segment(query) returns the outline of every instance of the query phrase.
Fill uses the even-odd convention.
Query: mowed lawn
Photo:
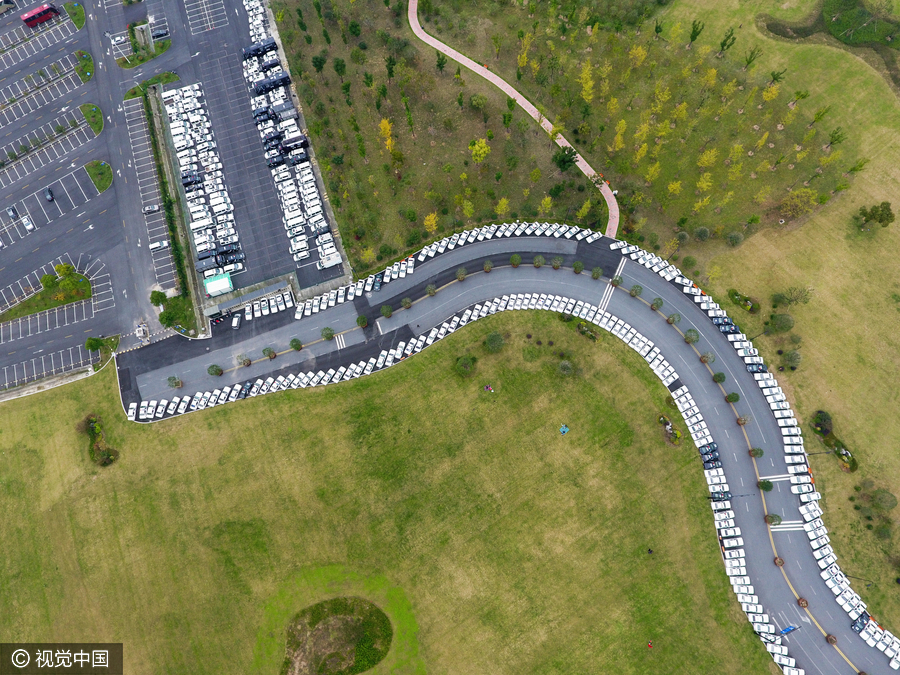
[[[803,423],[809,452],[821,451],[809,424],[816,410],[825,409],[833,416],[836,435],[846,442],[861,464],[856,474],[842,474],[828,454],[811,457],[812,466],[824,496],[825,522],[841,565],[850,574],[876,582],[870,587],[861,581],[854,584],[876,618],[894,632],[900,627],[900,596],[895,579],[900,578],[900,513],[891,512],[895,525],[892,539],[882,542],[870,531],[848,498],[859,494],[853,489],[867,479],[900,496],[900,393],[900,271],[896,254],[900,247],[900,226],[896,222],[884,230],[875,223],[870,232],[861,233],[852,225],[852,216],[859,208],[890,200],[896,213],[900,205],[900,101],[884,79],[857,54],[842,50],[835,42],[795,44],[760,34],[752,18],[762,10],[784,20],[799,20],[813,10],[813,2],[714,3],[707,0],[679,0],[664,11],[663,21],[689,23],[699,16],[706,22],[705,34],[721,35],[729,25],[743,25],[735,51],[759,44],[763,50],[759,67],[763,72],[786,68],[785,85],[788,90],[805,89],[831,107],[829,128],[839,125],[859,140],[860,155],[871,160],[850,189],[795,229],[761,231],[735,250],[713,242],[689,247],[681,253],[696,256],[704,273],[715,269],[720,276],[704,287],[713,290],[750,336],[763,332],[762,318],[768,318],[771,294],[796,285],[814,289],[811,302],[787,310],[797,321],[793,332],[801,336],[802,363],[796,372],[775,374]],[[724,292],[731,287],[765,301],[761,320],[753,319],[729,302]],[[786,339],[763,336],[754,341],[769,364],[779,365],[778,348],[792,349]]]
[[[666,410],[664,389],[637,355],[609,335],[593,344],[548,312],[488,317],[384,373],[332,387],[279,393],[148,426],[126,423],[110,368],[86,381],[0,406],[0,540],[0,632],[9,640],[123,641],[127,673],[277,673],[283,657],[284,628],[295,611],[326,598],[347,593],[368,597],[390,614],[396,634],[390,654],[373,673],[777,673],[738,606],[723,571],[696,451],[689,443],[677,448],[665,444],[655,416]],[[101,414],[109,443],[123,453],[118,463],[103,471],[88,463],[86,440],[75,435],[75,424],[88,412]],[[476,375],[464,381],[451,371],[455,359],[468,351],[479,357]],[[481,344],[492,329],[508,337],[502,354],[489,355]],[[561,349],[578,370],[570,379],[557,374]]]

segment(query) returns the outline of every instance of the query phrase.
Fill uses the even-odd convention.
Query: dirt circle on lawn
[[[288,627],[285,659],[281,671],[281,675],[352,675],[369,670],[383,660],[391,646],[393,631],[389,618],[378,606],[361,597],[337,597],[315,604],[300,611],[293,619]]]

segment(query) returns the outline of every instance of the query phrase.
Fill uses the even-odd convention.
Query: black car
[[[727,317],[713,317],[711,320],[714,325],[729,325],[733,324],[732,318]]]
[[[239,394],[237,399],[242,399],[246,398],[249,392],[252,387],[252,385],[249,381],[242,386]]]
[[[725,334],[736,334],[741,332],[739,328],[735,325],[731,324],[727,324],[723,325],[720,325],[719,328],[720,331]]]
[[[851,625],[851,629],[856,633],[860,633],[870,620],[870,616],[867,612],[863,612]]]
[[[14,220],[18,218],[18,214],[14,206],[7,206],[6,209],[7,214],[10,218]]]
[[[703,466],[706,470],[710,469],[721,468],[722,466],[721,461],[708,461],[703,463]]]
[[[373,290],[377,292],[381,290],[382,283],[382,279],[377,277],[376,278],[373,283]]]
[[[710,451],[712,452],[705,453],[701,455],[704,462],[714,461],[720,458],[720,454],[716,451]]]
[[[719,492],[717,493],[713,493],[710,497],[712,501],[719,502],[727,501],[732,498],[732,493],[728,492]]]
[[[239,243],[231,243],[229,244],[223,244],[217,247],[216,252],[219,255],[232,253],[236,252],[241,249]]]
[[[713,442],[698,448],[701,453],[708,453],[717,450],[718,446],[716,445],[718,444]]]
[[[763,364],[750,364],[746,366],[748,373],[762,373],[767,372],[767,367]]]
[[[284,155],[279,154],[266,161],[269,168],[273,168],[280,165],[284,164]]]
[[[232,264],[236,262],[242,262],[245,258],[245,254],[242,252],[238,252],[219,256],[217,256],[217,260],[221,261],[221,264]]]
[[[51,188],[47,187],[44,192],[44,196],[46,201],[49,202],[53,202],[54,200],[54,196],[52,191]]]

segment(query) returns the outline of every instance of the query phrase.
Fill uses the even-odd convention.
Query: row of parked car
[[[208,277],[227,272],[236,273],[244,270],[244,255],[240,248],[239,237],[235,226],[234,209],[223,178],[223,168],[203,100],[203,93],[199,83],[166,91],[162,95],[181,173],[181,179],[186,195],[189,214],[189,226],[196,252],[198,273]]]
[[[815,489],[815,482],[809,469],[800,428],[782,390],[751,343],[720,306],[665,261],[657,256],[620,242],[610,245],[663,276],[674,273],[673,279],[682,286],[726,337],[758,384],[781,432],[791,492],[798,495],[804,527],[823,579],[841,607],[852,620],[851,627],[871,646],[885,652],[892,669],[900,670],[900,640],[877,624],[866,611],[866,605],[852,589],[846,576],[841,572],[821,518],[822,512],[817,502],[822,497]],[[796,667],[760,606],[755,604],[749,577],[744,575],[743,556],[733,553],[743,544],[739,528],[735,527],[729,500],[731,496],[723,472],[716,443],[712,442],[703,419],[685,387],[672,394],[700,451],[726,567],[742,606],[776,662],[790,675],[802,675],[803,670]]]
[[[254,120],[259,132],[267,165],[272,171],[283,212],[283,223],[288,239],[289,251],[297,264],[311,257],[311,251],[316,250],[318,257],[315,265],[321,270],[333,267],[341,263],[341,257],[337,250],[323,207],[321,197],[308,155],[308,140],[299,127],[299,114],[290,97],[290,77],[281,64],[274,38],[268,35],[268,19],[263,3],[256,0],[245,0],[244,5],[250,19],[251,37],[255,42],[242,50],[244,76],[251,91],[251,104]]]

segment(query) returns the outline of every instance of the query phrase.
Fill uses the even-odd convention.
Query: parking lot
[[[74,23],[66,18],[59,24],[47,31],[41,33],[29,41],[19,45],[13,49],[0,53],[0,70],[7,69],[45,50],[49,47],[73,35],[76,31]]]
[[[69,21],[66,11],[61,11],[59,17],[53,20],[45,22],[34,28],[30,28],[20,22],[10,30],[0,34],[0,50],[6,51],[45,32],[52,30],[54,26],[64,22]]]
[[[37,354],[33,357],[12,365],[3,367],[0,383],[0,390],[22,385],[37,380],[73,370],[99,362],[100,358],[99,352],[89,352],[80,344],[54,352]]]
[[[188,0],[184,3],[192,36],[207,31],[229,24],[225,5],[222,0]]]
[[[124,103],[124,109],[141,201],[142,209],[154,205],[161,207],[162,202],[143,104],[142,99],[132,99]],[[169,247],[151,252],[157,283],[165,290],[176,288],[176,280],[174,264]],[[168,239],[169,233],[162,208],[157,211],[144,215],[147,227],[148,243]]]
[[[96,137],[88,124],[83,124],[81,127],[49,145],[44,146],[40,149],[29,153],[14,164],[7,166],[0,174],[0,188],[4,188],[36,171],[46,165],[62,157]],[[13,144],[10,144],[7,148],[11,148]]]
[[[22,216],[27,217],[36,228],[40,228],[57,219],[80,208],[97,195],[97,190],[83,166],[36,190],[13,206],[20,217],[12,220],[5,211],[0,212],[0,242],[6,245],[24,237],[28,232],[22,223]],[[48,201],[44,191],[48,188],[52,191],[53,201]]]

